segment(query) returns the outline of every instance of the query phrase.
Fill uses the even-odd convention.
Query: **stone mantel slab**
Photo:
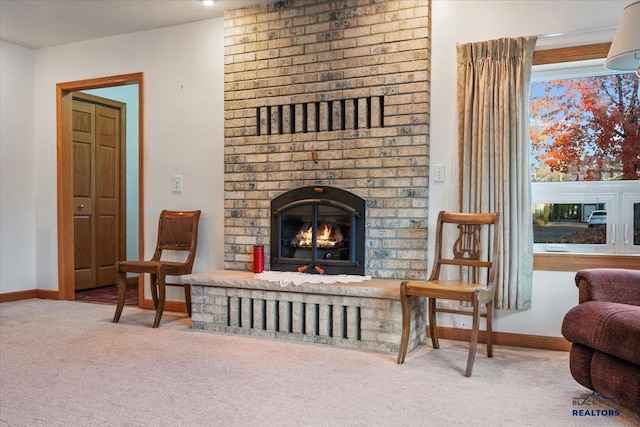
[[[390,299],[399,300],[400,296],[399,292],[401,280],[395,279],[373,279],[363,282],[341,283],[305,283],[299,286],[292,284],[283,286],[279,283],[255,278],[253,272],[229,270],[218,270],[211,272],[186,275],[181,278],[182,283],[188,283],[196,285],[241,289],[266,290],[284,292],[295,292],[311,294],[328,294],[339,296],[347,296]]]

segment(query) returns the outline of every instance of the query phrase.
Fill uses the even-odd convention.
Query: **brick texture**
[[[423,279],[426,271],[429,138],[430,2],[390,0],[288,0],[225,12],[225,269],[250,271],[252,267],[252,249],[255,244],[264,245],[267,269],[270,237],[270,201],[282,193],[301,186],[320,185],[340,187],[367,200],[366,273],[376,278]]]
[[[192,329],[212,332],[243,335],[287,341],[314,343],[353,349],[389,353],[398,353],[402,326],[402,315],[401,302],[396,298],[378,298],[355,296],[332,295],[329,287],[327,294],[307,294],[284,289],[280,291],[231,288],[192,284]],[[408,350],[413,349],[426,338],[426,299],[412,298],[410,307],[412,320]]]

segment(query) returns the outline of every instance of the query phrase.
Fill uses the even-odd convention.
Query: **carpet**
[[[0,425],[9,426],[382,426],[441,426],[462,425],[485,426],[571,426],[640,425],[640,416],[612,402],[593,397],[570,376],[566,352],[496,346],[494,358],[488,359],[483,346],[478,351],[473,377],[463,377],[468,348],[465,343],[443,340],[438,351],[424,344],[408,354],[404,365],[395,364],[396,354],[384,354],[193,331],[186,314],[166,312],[159,329],[150,328],[155,312],[126,306],[119,324],[112,324],[113,306],[76,302],[33,299],[0,304]]]
[[[118,298],[118,290],[116,285],[111,285],[93,289],[81,290],[75,292],[75,300],[80,301],[113,304],[117,304]],[[125,305],[138,306],[138,283],[127,285],[125,297]]]

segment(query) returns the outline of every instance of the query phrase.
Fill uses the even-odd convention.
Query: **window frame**
[[[615,254],[611,253],[601,254],[597,253],[545,252],[534,252],[534,270],[557,271],[576,271],[587,268],[627,268],[640,269],[640,254]],[[601,43],[595,44],[534,51],[532,65],[538,65],[579,61],[605,58],[608,53],[611,43]]]
[[[534,243],[534,250],[538,253],[565,253],[618,254],[622,255],[633,254],[640,254],[640,245],[630,245],[624,240],[630,237],[629,224],[633,224],[633,216],[630,212],[634,203],[640,202],[640,182],[636,181],[624,180],[620,181],[586,181],[546,182],[532,183],[532,197],[535,202],[573,204],[606,204],[607,216],[607,222],[605,226],[607,231],[606,242],[602,244],[585,244],[571,243],[565,244],[543,243]]]

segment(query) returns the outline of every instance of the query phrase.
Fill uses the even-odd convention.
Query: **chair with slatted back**
[[[479,332],[480,318],[486,316],[486,340],[488,357],[493,357],[492,338],[493,304],[496,287],[496,275],[499,245],[498,235],[499,213],[483,213],[479,214],[442,212],[438,215],[436,234],[436,243],[434,265],[428,281],[405,281],[401,283],[400,291],[403,319],[401,341],[397,363],[404,364],[410,333],[410,297],[428,297],[428,309],[429,329],[434,349],[439,348],[436,318],[437,312],[453,313],[473,316],[472,324],[470,346],[465,374],[466,378],[471,376],[474,363]],[[461,307],[457,309],[436,307],[437,299],[454,300],[468,303],[472,306],[472,310]],[[450,251],[443,253],[443,241],[447,232],[454,232],[457,228],[457,235]],[[451,273],[460,279],[453,280],[441,279]],[[483,254],[483,240],[487,242],[488,250]],[[483,305],[486,309],[486,313],[480,313]]]
[[[114,324],[119,321],[125,302],[126,280],[126,273],[137,273],[150,274],[151,290],[152,298],[156,312],[153,328],[158,328],[163,313],[166,296],[166,286],[175,286],[184,287],[185,293],[185,300],[189,317],[191,316],[191,284],[177,283],[166,283],[166,276],[179,276],[191,273],[196,253],[197,244],[198,226],[201,211],[174,211],[162,210],[159,221],[156,248],[151,260],[129,261],[121,261],[116,264],[118,292],[118,302],[113,320]],[[186,259],[182,261],[173,261],[161,260],[165,251],[178,251],[186,254]]]

